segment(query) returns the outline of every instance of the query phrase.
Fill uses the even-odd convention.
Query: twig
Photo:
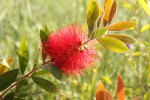
[[[4,91],[0,96],[0,100],[2,100],[3,96],[13,88],[20,82],[25,79],[31,76],[38,68],[34,68],[34,69],[24,76],[23,76],[18,80],[15,82]]]

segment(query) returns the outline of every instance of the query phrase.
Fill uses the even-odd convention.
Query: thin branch
[[[3,96],[12,89],[20,82],[25,79],[31,76],[38,68],[34,68],[34,69],[24,76],[23,76],[18,80],[11,85],[0,95],[0,99],[2,100]]]

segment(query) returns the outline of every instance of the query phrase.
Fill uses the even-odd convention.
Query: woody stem
[[[5,94],[15,87],[18,83],[27,78],[31,76],[38,68],[34,68],[34,69],[24,76],[23,76],[18,80],[11,85],[0,95],[0,99],[2,99]]]

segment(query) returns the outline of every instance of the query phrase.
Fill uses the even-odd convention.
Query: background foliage
[[[61,90],[61,94],[49,94],[45,92],[40,88],[33,83],[30,78],[28,87],[25,87],[24,92],[28,91],[31,93],[38,92],[37,94],[33,94],[26,97],[27,100],[43,100],[54,99],[58,100],[63,99],[74,100],[90,100],[95,98],[96,93],[96,87],[100,79],[105,86],[113,95],[116,99],[116,85],[117,73],[119,72],[122,76],[124,82],[126,95],[126,100],[139,96],[143,96],[145,100],[150,100],[150,37],[150,21],[149,16],[143,9],[137,0],[118,0],[118,4],[119,8],[116,22],[125,21],[135,21],[139,24],[135,29],[127,31],[124,33],[131,35],[137,39],[137,42],[131,46],[130,52],[123,54],[119,54],[108,51],[101,49],[102,53],[101,62],[95,65],[94,69],[86,71],[83,75],[75,77],[64,78],[63,81],[57,81],[54,77],[43,71],[38,71],[35,76],[43,77],[58,85]],[[32,63],[37,56],[40,51],[40,42],[39,29],[47,23],[51,31],[61,27],[68,25],[73,22],[82,23],[86,23],[86,11],[88,0],[26,0],[1,0],[0,3],[0,55],[7,60],[13,60],[13,64],[10,66],[12,69],[18,68],[19,64],[18,63],[17,52],[22,38],[24,33],[26,34],[29,51],[29,63],[26,70],[31,70],[34,63]],[[41,57],[38,61],[41,62]],[[26,74],[29,71],[25,71]]]

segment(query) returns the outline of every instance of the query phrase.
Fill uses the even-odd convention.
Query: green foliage
[[[49,31],[48,25],[45,25],[43,30],[48,34],[50,34],[50,29]]]
[[[18,69],[13,69],[15,70],[11,70],[5,73],[0,76],[0,91],[2,91],[11,85],[15,80],[18,74],[19,69],[18,71]]]
[[[139,3],[146,13],[150,16],[150,6],[149,2],[150,2],[149,0],[147,0],[147,2],[143,0],[138,0]]]
[[[106,36],[105,37],[99,38],[98,41],[101,45],[105,47],[105,48],[114,52],[123,53],[129,51],[126,45],[121,41],[115,38]]]
[[[90,34],[93,32],[96,20],[98,19],[99,14],[99,10],[98,6],[96,2],[96,0],[90,0],[86,13],[88,14],[86,15],[88,27],[89,31],[89,35]]]
[[[108,29],[104,27],[105,28],[100,28],[96,30],[95,29],[94,36],[92,36],[96,39],[100,38],[101,37],[108,32]]]
[[[136,42],[135,38],[132,37],[132,36],[124,34],[106,34],[105,36],[113,37],[120,40],[126,44],[131,44]]]
[[[42,78],[36,77],[32,77],[32,78],[35,83],[46,91],[50,93],[55,93],[59,92],[59,91],[58,87],[54,86],[56,85],[51,82]]]
[[[48,39],[48,35],[44,30],[40,30],[40,35],[41,41],[44,41]]]
[[[7,94],[3,100],[14,100],[14,92],[10,92],[12,93]]]
[[[50,31],[47,25],[45,25],[42,31],[42,28],[40,31],[40,36],[41,42],[42,42],[48,39],[48,35],[50,34]]]
[[[21,42],[20,47],[18,51],[18,55],[20,68],[22,74],[24,74],[26,68],[28,63],[29,55],[28,49],[27,46],[26,37],[25,34]]]
[[[25,97],[34,96],[40,95],[44,93],[42,92],[37,92],[35,93],[29,93],[19,94],[15,97],[17,97],[17,100],[23,99],[24,100]]]
[[[121,73],[124,80],[124,84],[126,88],[126,95],[125,99],[129,100],[133,97],[141,96],[145,100],[150,100],[150,65],[149,61],[150,57],[149,53],[150,51],[150,38],[149,24],[150,20],[148,15],[144,12],[143,7],[146,7],[147,11],[148,4],[147,4],[146,0],[142,0],[141,1],[146,3],[146,6],[141,6],[139,2],[140,0],[137,1],[129,0],[117,0],[118,6],[118,10],[114,17],[117,13],[117,18],[113,18],[112,22],[129,21],[138,23],[136,28],[126,31],[121,32],[121,34],[127,34],[132,36],[137,39],[135,44],[132,44],[130,52],[123,54],[118,54],[108,51],[104,51],[102,47],[98,47],[102,55],[101,59],[101,63],[96,63],[93,68],[87,71],[83,74],[79,76],[66,78],[62,81],[59,81],[52,77],[46,72],[42,70],[37,72],[38,76],[46,79],[50,79],[51,82],[58,85],[63,93],[63,95],[56,95],[45,93],[41,94],[41,88],[33,85],[34,82],[30,79],[28,80],[28,84],[26,88],[27,83],[16,87],[21,88],[16,92],[15,96],[19,100],[27,99],[32,100],[51,100],[55,99],[60,100],[60,99],[81,100],[95,100],[95,93],[98,82],[97,80],[102,80],[105,86],[109,91],[115,95],[114,91],[116,90],[115,85],[116,75],[117,71]],[[30,59],[33,60],[33,57],[36,58],[35,63],[31,61],[26,69],[26,73],[33,68],[32,66],[36,67],[41,62],[41,58],[36,57],[35,51],[40,52],[38,45],[40,45],[39,40],[39,29],[47,23],[53,31],[54,30],[67,25],[73,22],[86,24],[86,11],[88,0],[51,0],[47,1],[37,0],[0,0],[0,52],[3,57],[7,62],[7,58],[12,57],[15,59],[13,65],[9,65],[11,69],[19,68],[18,65],[16,53],[18,49],[18,41],[23,37],[23,33],[27,33],[26,37],[27,37],[28,44],[30,56]],[[104,12],[99,0],[98,0],[97,4],[99,8],[99,16],[97,19],[100,24],[103,20],[103,16]],[[114,32],[108,31],[108,34],[104,34],[102,37],[113,34],[118,34],[118,32]],[[104,26],[95,22],[98,26],[97,28],[95,25],[96,30]],[[43,28],[42,30],[47,33],[47,31]],[[13,88],[10,93],[15,91]],[[109,28],[111,24],[105,27]],[[115,96],[114,100],[118,99]],[[17,94],[22,91],[23,93]],[[52,31],[50,29],[49,34]],[[13,77],[13,74],[9,75]],[[20,76],[22,74],[17,74]]]
[[[20,83],[17,84],[17,86],[16,86],[15,91],[16,93],[19,93],[19,94],[21,93],[24,92],[22,89],[23,88],[26,87],[28,85],[28,81],[27,80],[22,80]],[[25,92],[26,92],[26,91]]]
[[[56,79],[61,80],[62,80],[63,76],[63,74],[58,67],[50,63],[49,64],[40,66],[39,68],[46,70],[52,74]]]

